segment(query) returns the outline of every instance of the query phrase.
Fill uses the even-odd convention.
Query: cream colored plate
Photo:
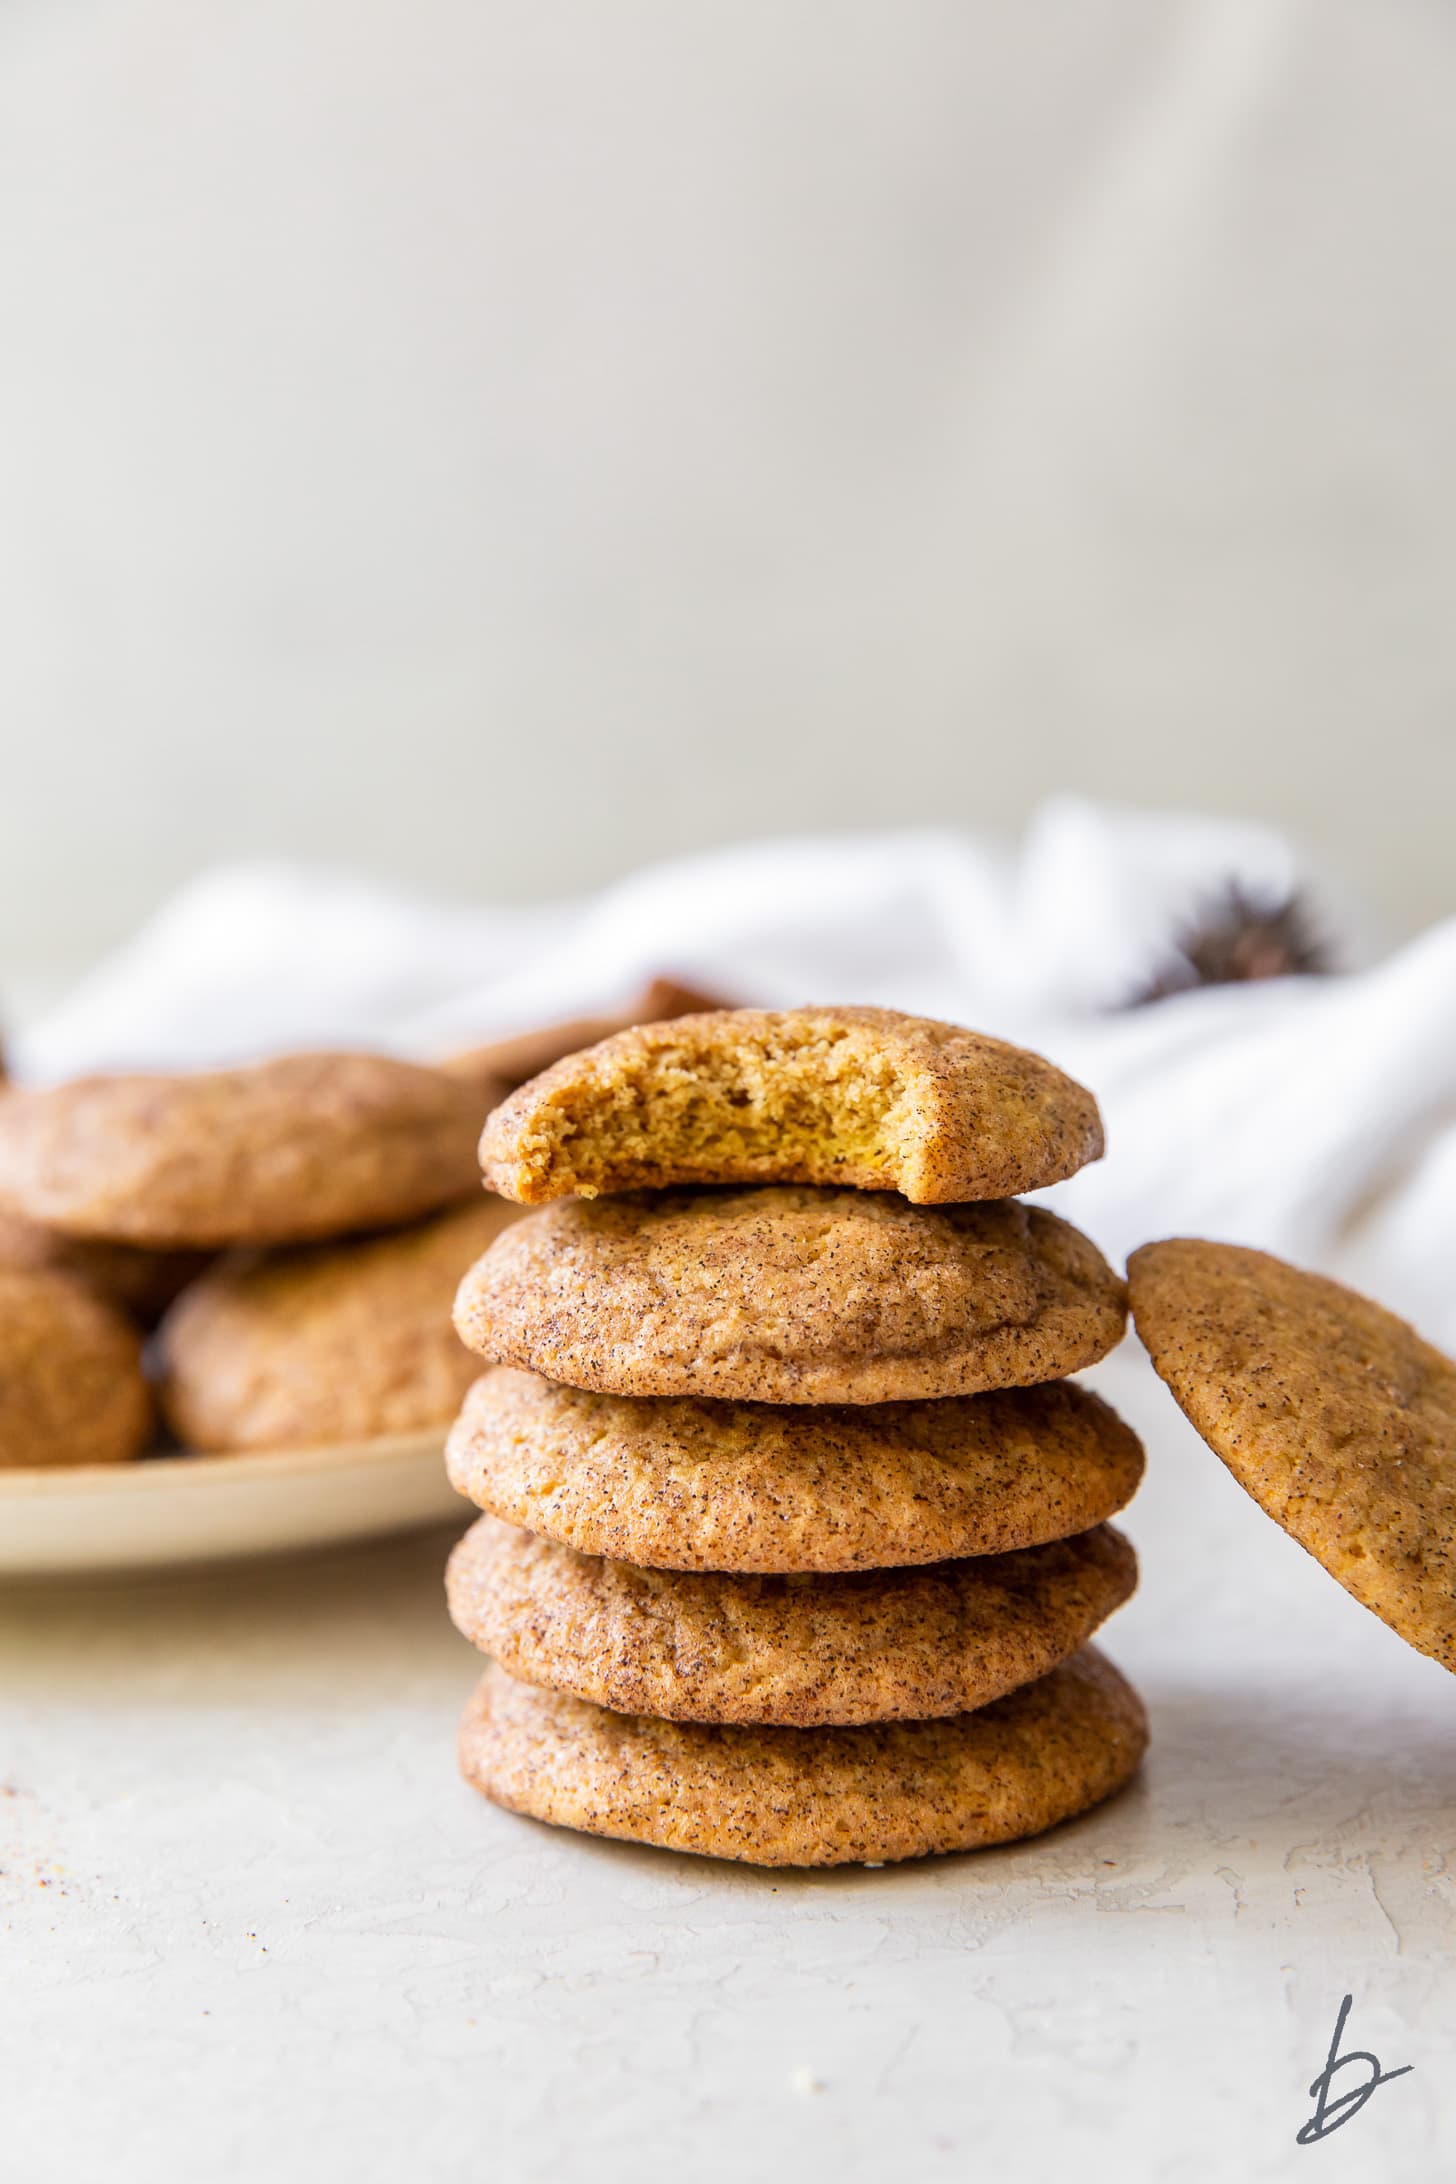
[[[469,1514],[444,1477],[441,1431],[315,1449],[153,1459],[126,1464],[0,1473],[0,1578],[69,1576],[189,1565],[340,1543],[417,1528]]]

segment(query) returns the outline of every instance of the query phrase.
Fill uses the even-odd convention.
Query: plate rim
[[[104,1464],[0,1467],[0,1502],[70,1498],[100,1488],[137,1496],[174,1489],[183,1484],[195,1489],[223,1480],[238,1484],[296,1474],[314,1474],[438,1453],[444,1474],[443,1452],[449,1421],[436,1427],[369,1439],[294,1447],[139,1458]]]

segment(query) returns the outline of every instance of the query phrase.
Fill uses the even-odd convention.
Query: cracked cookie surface
[[[679,1720],[814,1726],[926,1719],[971,1711],[1044,1674],[1078,1650],[1136,1587],[1136,1559],[1126,1538],[1108,1526],[1053,1544],[1004,1555],[838,1576],[759,1576],[655,1570],[585,1555],[485,1516],[459,1542],[450,1560],[446,1589],[455,1626],[516,1679],[586,1699],[619,1712]]]
[[[516,1682],[495,1665],[488,1669],[462,1720],[458,1752],[465,1777],[494,1802],[553,1824],[686,1852],[775,1867],[878,1863],[978,1848],[1040,1833],[1109,1797],[1134,1775],[1147,1742],[1146,1715],[1133,1689],[1095,1648],[1088,1647],[1049,1674],[978,1711],[931,1721],[814,1729],[705,1725],[618,1714],[583,1701]]]
[[[591,1553],[655,1567],[784,1573],[897,1567],[1018,1549],[1086,1530],[1123,1508],[1140,1483],[1144,1459],[1138,1436],[1093,1392],[1068,1382],[927,1403],[810,1407],[607,1396],[573,1389],[512,1368],[495,1368],[474,1383],[447,1443],[447,1463],[458,1492],[509,1522]]]
[[[1125,1289],[1087,1238],[1052,1214],[1011,1201],[916,1209],[896,1194],[785,1186],[556,1202],[515,1225],[464,1279],[455,1322],[466,1345],[496,1362],[518,1365],[574,1386],[615,1393],[815,1404],[866,1403],[951,1396],[1060,1378],[1094,1363],[1119,1341],[1125,1325]]]

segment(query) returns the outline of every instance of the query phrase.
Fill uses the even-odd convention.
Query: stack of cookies
[[[466,1277],[455,1308],[460,1336],[495,1365],[471,1389],[448,1446],[453,1482],[485,1511],[451,1558],[450,1608],[462,1632],[493,1658],[461,1728],[465,1775],[497,1803],[560,1825],[768,1865],[874,1863],[1007,1841],[1042,1830],[1110,1795],[1136,1770],[1147,1736],[1138,1698],[1087,1639],[1135,1585],[1133,1550],[1106,1522],[1133,1494],[1143,1467],[1138,1440],[1098,1398],[1064,1378],[1103,1356],[1124,1332],[1125,1290],[1085,1236],[1015,1195],[1064,1178],[1102,1149],[1092,1097],[1038,1057],[969,1032],[880,1010],[713,1011],[625,1033],[553,1066],[494,1112],[481,1145],[487,1185],[540,1211],[511,1225]]]

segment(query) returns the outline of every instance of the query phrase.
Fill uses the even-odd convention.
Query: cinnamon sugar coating
[[[1055,1379],[1093,1364],[1121,1338],[1126,1291],[1089,1240],[1052,1214],[1009,1201],[917,1209],[893,1193],[786,1187],[559,1201],[515,1225],[463,1281],[455,1321],[466,1344],[493,1361],[518,1365],[574,1386],[614,1393],[817,1404],[936,1398]]]
[[[627,1713],[681,1720],[814,1726],[926,1719],[971,1711],[1038,1677],[1074,1653],[1135,1588],[1136,1560],[1128,1540],[1109,1526],[1042,1547],[906,1570],[888,1569],[833,1576],[763,1576],[655,1570],[588,1556],[484,1516],[454,1549],[446,1582],[451,1614],[460,1631],[515,1678]]]
[[[1146,1713],[1131,1687],[1095,1648],[1089,1647],[1047,1675],[981,1710],[932,1721],[840,1728],[728,1727],[624,1715],[514,1681],[496,1666],[487,1670],[461,1724],[459,1751],[464,1776],[494,1802],[559,1826],[765,1866],[809,1866],[892,1861],[984,1847],[1039,1833],[1113,1795],[1137,1770],[1147,1741]]]

